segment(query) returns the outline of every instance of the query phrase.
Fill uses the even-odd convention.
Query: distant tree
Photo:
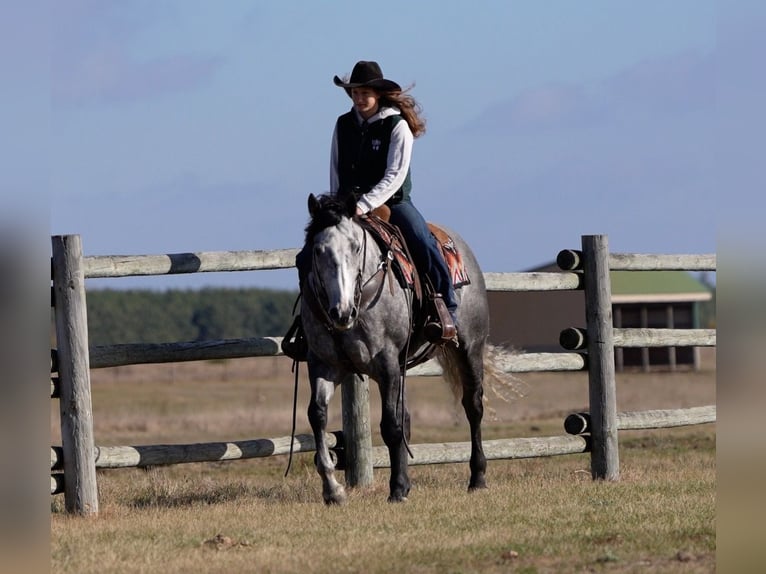
[[[291,321],[296,292],[275,290],[206,288],[199,290],[169,290],[162,292],[147,290],[92,290],[87,293],[89,336],[90,344],[99,345],[140,342],[162,342],[223,339],[281,335],[286,331]]]

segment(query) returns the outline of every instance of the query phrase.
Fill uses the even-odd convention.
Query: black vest
[[[341,198],[351,192],[358,198],[372,189],[382,178],[386,170],[392,130],[398,121],[404,121],[401,115],[397,114],[360,126],[357,121],[355,112],[352,110],[337,119],[338,170],[339,188],[338,193]],[[409,168],[404,183],[386,203],[390,205],[409,198],[411,189],[411,178]]]

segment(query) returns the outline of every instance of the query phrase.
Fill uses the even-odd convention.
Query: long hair
[[[392,106],[398,108],[409,127],[414,137],[416,138],[424,134],[426,130],[426,120],[421,116],[422,110],[420,105],[413,96],[407,93],[414,85],[403,91],[380,92],[380,105],[385,106]]]

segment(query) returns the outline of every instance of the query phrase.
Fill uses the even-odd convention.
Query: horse
[[[411,486],[408,471],[408,443],[410,436],[410,416],[403,396],[404,372],[403,362],[428,345],[421,329],[411,330],[411,318],[414,312],[412,291],[385,272],[380,281],[380,270],[390,264],[390,253],[385,253],[356,215],[356,201],[341,201],[330,195],[309,195],[308,201],[310,220],[306,228],[306,249],[310,249],[311,267],[304,283],[300,309],[308,351],[306,359],[311,390],[308,417],[316,443],[315,465],[322,482],[322,494],[326,505],[346,503],[346,490],[334,476],[334,467],[325,437],[328,407],[337,385],[349,374],[366,375],[378,384],[382,407],[380,430],[390,458],[389,502],[406,502]],[[470,282],[456,291],[458,299],[458,336],[456,344],[444,344],[436,347],[436,357],[457,399],[461,400],[470,429],[471,446],[469,491],[486,488],[486,459],[482,446],[481,426],[484,413],[484,387],[485,371],[501,381],[504,374],[490,354],[488,304],[482,271],[471,249],[457,233],[446,229],[460,253]]]

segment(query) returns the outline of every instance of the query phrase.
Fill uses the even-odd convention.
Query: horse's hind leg
[[[462,388],[462,397],[461,401],[470,427],[471,447],[470,469],[471,473],[468,489],[472,490],[486,488],[486,481],[485,476],[487,463],[482,444],[482,438],[481,425],[484,411],[483,400],[483,383],[484,375],[483,360],[484,348],[483,344],[477,344],[471,345],[463,344],[458,348],[445,349],[444,363],[445,369],[445,375],[454,389]]]
[[[327,424],[327,411],[329,403],[333,395],[336,384],[330,377],[326,378],[316,372],[325,368],[312,367],[310,361],[309,366],[309,376],[311,384],[311,396],[308,408],[308,416],[315,439],[316,449],[316,469],[322,480],[323,488],[323,498],[326,504],[343,504],[346,500],[345,488],[334,478],[334,467],[325,438],[325,432]]]

